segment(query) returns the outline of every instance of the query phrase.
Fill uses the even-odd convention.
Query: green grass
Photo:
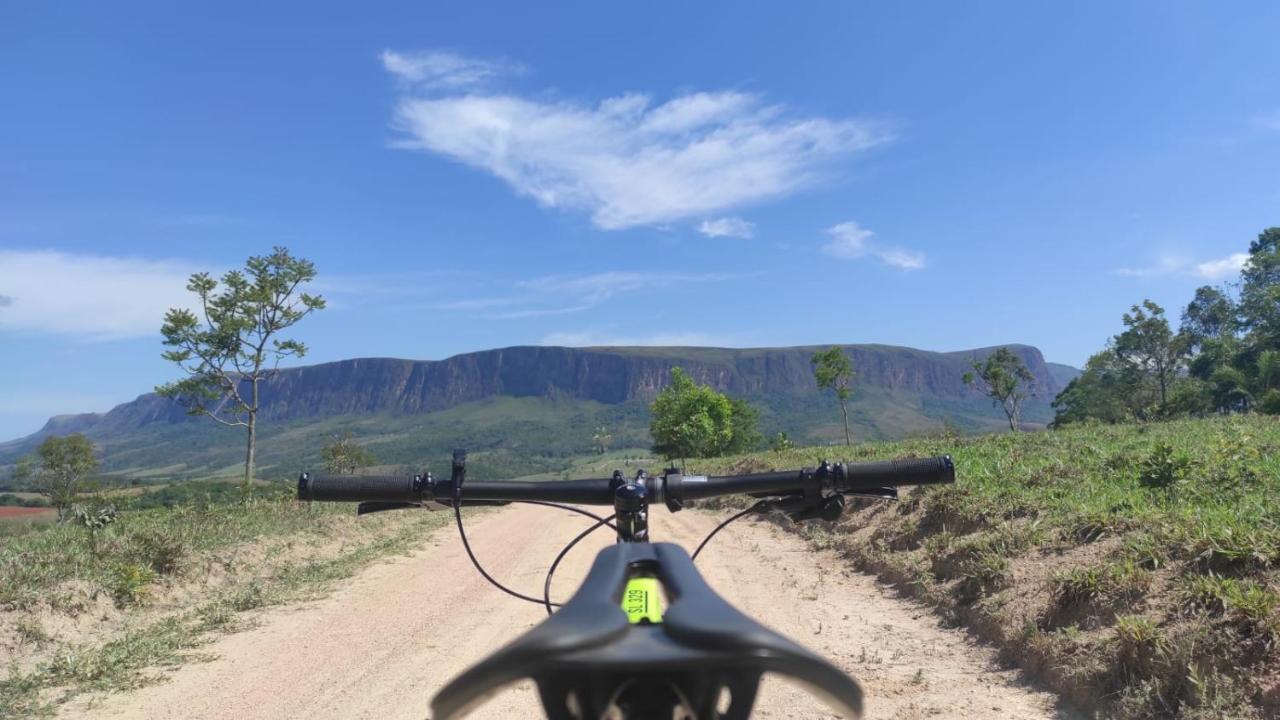
[[[1080,704],[1114,717],[1261,717],[1280,712],[1279,699],[1269,688],[1280,676],[1280,475],[1280,420],[1260,415],[1122,426],[1085,426],[1049,432],[968,437],[950,435],[895,442],[804,448],[701,462],[694,469],[701,472],[750,471],[815,465],[821,459],[861,461],[949,453],[955,458],[958,483],[907,493],[896,506],[856,504],[837,527],[803,530],[818,543],[837,546],[857,564],[902,585],[959,622],[970,625]]]
[[[150,682],[164,669],[200,657],[189,652],[208,641],[211,632],[233,630],[243,625],[240,613],[313,595],[375,559],[415,548],[427,532],[447,522],[445,513],[405,512],[357,518],[350,506],[313,506],[270,497],[245,504],[189,506],[125,512],[93,546],[82,528],[64,525],[20,537],[0,540],[0,620],[10,619],[33,660],[11,666],[0,684],[0,719],[51,714],[60,703],[82,692],[126,689]],[[72,618],[93,608],[96,596],[109,598],[122,619],[137,616],[138,620],[124,621],[106,641],[84,643],[71,636],[52,640],[35,619],[45,612]],[[226,566],[226,577],[203,593],[197,606],[151,612],[152,598],[198,577],[216,565]],[[255,548],[266,558],[228,566],[238,551],[251,558]],[[341,547],[332,555],[310,553],[316,546],[338,542]]]

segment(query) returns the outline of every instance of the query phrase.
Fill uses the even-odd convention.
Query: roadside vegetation
[[[871,460],[951,453],[959,471],[956,485],[905,491],[899,503],[857,502],[837,524],[790,526],[819,546],[839,549],[855,566],[875,573],[1000,647],[1007,657],[1038,676],[1079,706],[1116,718],[1247,718],[1280,716],[1280,508],[1280,418],[1255,414],[1141,424],[1085,423],[1050,432],[961,437],[955,435],[841,448],[799,448],[695,462],[698,472],[745,472],[813,465],[823,459]]]
[[[445,513],[409,512],[356,517],[351,507],[301,504],[289,499],[287,489],[256,488],[256,497],[246,501],[233,484],[220,484],[226,494],[201,496],[193,487],[178,506],[113,512],[107,521],[89,511],[36,532],[0,539],[0,717],[24,718],[52,713],[57,705],[83,692],[131,688],[153,681],[164,668],[201,658],[196,650],[218,633],[251,625],[254,609],[310,596],[376,559],[414,549],[425,533],[446,521]]]

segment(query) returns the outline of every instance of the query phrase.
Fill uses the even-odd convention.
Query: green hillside
[[[599,426],[613,434],[612,448],[646,451],[651,442],[648,432],[649,414],[646,402],[634,401],[613,405],[572,398],[520,398],[499,396],[421,415],[348,415],[265,424],[259,431],[258,461],[261,477],[280,478],[318,467],[322,445],[347,429],[376,456],[381,469],[392,471],[445,471],[453,447],[467,447],[473,472],[491,478],[559,474],[574,466],[576,459],[593,453],[592,435]],[[170,424],[154,424],[132,431],[94,437],[102,471],[108,474],[148,482],[238,475],[242,471],[243,433],[210,422],[199,421]],[[945,425],[965,434],[997,430],[1005,423],[1001,414],[986,401],[962,401],[870,388],[857,393],[850,412],[855,437],[876,440],[940,432]],[[836,400],[815,393],[806,395],[756,396],[747,398],[761,409],[761,430],[768,436],[782,430],[798,441],[812,443],[836,442],[844,436]],[[1033,406],[1026,415],[1029,422],[1044,423],[1051,417],[1046,406]]]

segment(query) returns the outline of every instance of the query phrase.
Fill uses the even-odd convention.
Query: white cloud
[[[438,310],[483,312],[483,317],[494,319],[511,319],[568,314],[589,310],[619,294],[667,288],[684,283],[692,284],[730,281],[745,278],[749,275],[721,273],[655,273],[612,271],[580,275],[551,275],[518,282],[516,286],[525,292],[519,295],[494,297],[466,298],[433,305]]]
[[[454,76],[453,70],[428,70],[396,53],[386,52],[382,58],[389,71],[402,78],[455,89],[430,96],[406,93],[395,111],[395,125],[407,135],[397,146],[441,155],[490,173],[545,207],[587,211],[598,228],[615,229],[671,222],[780,198],[817,182],[835,161],[889,140],[889,133],[876,123],[862,120],[796,116],[779,105],[768,105],[757,95],[729,91],[689,93],[656,104],[648,94],[623,94],[593,104],[463,90],[478,77],[491,77],[491,71],[457,71],[459,80],[446,83],[437,78]],[[475,62],[451,56],[466,68]]]
[[[0,292],[9,302],[0,303],[0,332],[25,332],[60,335],[73,335],[85,340],[108,340],[157,335],[167,308],[188,306],[192,300],[185,286],[193,268],[179,262],[74,254],[52,251],[22,251],[0,250]]]
[[[826,232],[832,239],[822,247],[823,252],[833,257],[844,259],[859,259],[869,255],[891,266],[906,270],[915,270],[923,268],[925,264],[925,257],[923,253],[895,246],[886,246],[873,241],[875,233],[862,227],[857,222],[844,222],[829,228]]]
[[[476,86],[504,75],[518,74],[523,71],[519,66],[501,62],[478,60],[443,51],[435,51],[420,53],[399,53],[385,49],[379,56],[385,69],[406,84],[422,88],[457,89]]]
[[[1120,268],[1114,271],[1115,274],[1131,277],[1159,277],[1176,275],[1187,276],[1216,281],[1224,279],[1239,273],[1249,258],[1248,253],[1235,253],[1222,258],[1208,261],[1196,262],[1183,257],[1162,256],[1155,265],[1131,268]]]
[[[1250,257],[1247,253],[1235,253],[1223,258],[1199,263],[1194,266],[1193,273],[1202,278],[1213,280],[1219,280],[1239,273]]]
[[[538,343],[542,345],[577,347],[636,346],[731,347],[738,343],[726,336],[697,332],[660,333],[640,336],[618,335],[593,331],[580,331],[578,332],[556,332],[545,335]]]
[[[699,232],[709,237],[722,237],[749,238],[753,237],[755,229],[754,224],[741,218],[731,216],[710,220],[704,220],[698,227]]]

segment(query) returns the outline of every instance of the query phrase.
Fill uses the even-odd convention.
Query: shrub
[[[1151,453],[1140,462],[1138,479],[1142,486],[1150,488],[1167,488],[1185,479],[1191,467],[1191,460],[1185,453],[1177,452],[1169,443],[1158,443]]]
[[[177,574],[188,553],[188,549],[184,541],[169,529],[149,528],[133,535],[130,539],[130,555],[140,563],[160,575]]]
[[[156,578],[155,574],[150,568],[131,563],[119,563],[112,566],[109,571],[107,581],[107,586],[116,604],[120,607],[143,604],[150,594],[150,584]]]
[[[1271,389],[1266,392],[1262,398],[1258,406],[1261,412],[1272,415],[1280,415],[1280,389]]]

